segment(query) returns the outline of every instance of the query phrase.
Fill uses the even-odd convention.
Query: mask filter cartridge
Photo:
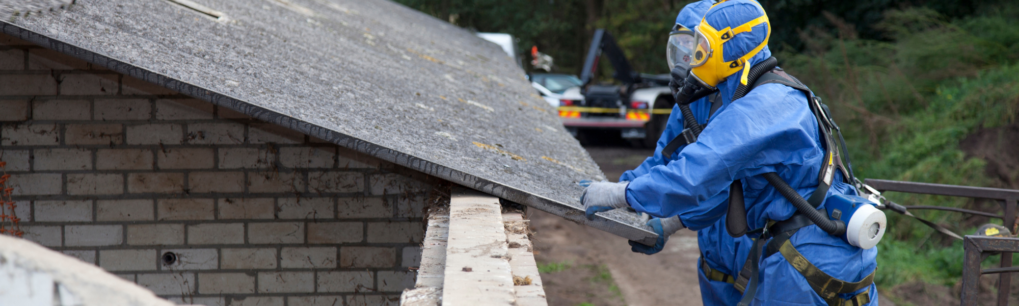
[[[831,220],[842,220],[846,225],[846,233],[841,238],[851,245],[865,249],[873,248],[882,238],[886,230],[887,221],[884,213],[876,208],[875,203],[863,197],[847,195],[836,195],[825,200],[825,207]]]

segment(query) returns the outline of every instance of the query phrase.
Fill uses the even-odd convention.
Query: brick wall
[[[0,34],[0,159],[6,161],[26,238],[91,263],[148,288],[173,301],[214,305],[371,305],[398,302],[400,291],[414,284],[414,273],[407,268],[418,266],[424,226],[420,220],[425,199],[440,182],[401,167],[369,157],[131,78]],[[171,265],[163,261],[177,257]]]

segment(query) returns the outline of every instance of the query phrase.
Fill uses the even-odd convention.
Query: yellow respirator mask
[[[746,85],[750,65],[746,65],[750,59],[761,51],[769,41],[771,29],[768,17],[763,15],[737,27],[716,30],[704,20],[695,28],[695,40],[697,44],[694,48],[692,58],[690,62],[691,74],[703,85],[713,90],[724,79],[742,70],[741,84]],[[732,61],[726,62],[723,55],[723,45],[737,35],[742,33],[751,32],[753,27],[767,23],[767,35],[761,43],[745,55]]]

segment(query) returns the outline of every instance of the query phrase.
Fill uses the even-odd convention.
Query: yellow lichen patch
[[[514,286],[522,286],[531,285],[533,281],[530,276],[521,277],[519,276],[514,275],[513,278]]]
[[[536,127],[535,130],[540,133],[541,132],[543,131],[541,129]]]
[[[481,148],[494,151],[501,154],[511,157],[513,160],[522,161],[526,161],[526,159],[518,155],[509,152],[499,148],[495,146],[485,144],[477,142],[471,142],[475,145]]]
[[[584,173],[581,170],[561,162],[552,158],[546,156],[542,156],[541,158],[561,166],[563,166],[573,170],[577,172]]]

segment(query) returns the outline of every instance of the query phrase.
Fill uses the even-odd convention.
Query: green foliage
[[[538,266],[539,273],[544,274],[554,273],[562,271],[571,268],[572,264],[569,262],[563,261],[565,262],[543,264],[539,263]]]
[[[804,81],[830,105],[850,144],[854,170],[859,177],[977,186],[992,186],[996,183],[985,175],[983,160],[967,157],[959,146],[960,141],[977,130],[1014,123],[1019,112],[1019,66],[1013,50],[1019,42],[1019,30],[1007,25],[1009,18],[994,15],[950,20],[929,8],[885,11],[883,20],[874,24],[885,40],[862,39],[841,20],[833,16],[828,20],[842,31],[834,35],[819,30],[805,34],[811,41],[805,53],[782,52],[778,57],[785,60],[780,64]],[[884,288],[908,281],[917,280],[947,285],[955,284],[961,274],[962,243],[949,240],[920,223],[895,214],[889,214],[889,231],[879,247],[879,272],[875,281]],[[931,205],[959,207],[977,205],[971,199],[890,193],[887,198],[904,205]],[[923,210],[915,214],[963,233],[971,232],[976,225],[962,214]]]

